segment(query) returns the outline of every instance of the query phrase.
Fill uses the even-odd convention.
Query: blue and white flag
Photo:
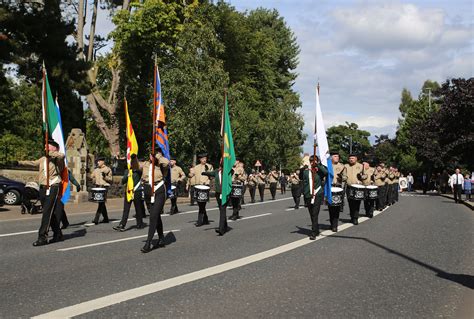
[[[328,202],[328,204],[332,204],[332,200],[331,187],[334,175],[332,164],[332,159],[330,155],[326,132],[319,100],[319,90],[317,90],[316,97],[315,127],[315,133],[314,138],[317,143],[317,155],[319,156],[322,165],[326,166],[328,173],[324,187],[324,192]]]
[[[62,193],[61,200],[64,205],[69,201],[71,194],[71,187],[69,181],[69,175],[67,163],[67,156],[66,152],[64,136],[63,132],[61,116],[60,110],[57,98],[56,97],[55,101],[58,123],[57,129],[52,134],[53,139],[59,144],[59,151],[65,155],[64,161],[65,165],[63,172],[61,172],[62,180],[63,180],[62,187]]]

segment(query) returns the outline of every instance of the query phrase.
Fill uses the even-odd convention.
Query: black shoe
[[[39,239],[33,243],[33,246],[38,247],[36,246],[41,246],[49,244],[48,243],[48,241],[46,239],[42,238],[43,239]]]
[[[163,237],[159,237],[159,238],[156,244],[153,245],[153,249],[156,249],[165,247],[164,240],[164,238]]]
[[[109,223],[109,220],[107,219],[105,219],[100,222],[101,223]]]
[[[353,219],[353,223],[354,225],[358,225],[358,219]]]
[[[137,224],[136,229],[143,229],[147,226],[143,223],[138,225]]]
[[[319,232],[317,233],[311,233],[310,237],[308,238],[311,240],[315,240],[316,238],[319,234]]]
[[[69,222],[65,223],[64,222],[62,226],[61,229],[65,229],[69,226]]]
[[[152,250],[151,246],[151,242],[150,241],[146,241],[145,245],[141,248],[141,252],[143,253],[147,253],[151,251]]]
[[[370,214],[366,217],[370,218],[373,218],[373,214]]]
[[[62,233],[60,232],[61,233],[54,234],[53,239],[48,243],[54,243],[64,241],[64,238]]]
[[[227,219],[235,221],[237,218],[237,217],[233,215],[231,216]]]
[[[337,232],[338,230],[337,226],[333,226],[335,227],[332,227],[331,231],[332,229],[332,232]]]
[[[204,224],[202,223],[195,223],[194,225],[197,227],[200,227]]]
[[[124,232],[125,230],[125,226],[124,226],[120,224],[118,225],[113,227],[113,229],[117,231]]]
[[[217,236],[222,236],[225,234],[218,229],[215,229],[215,232],[219,235]]]
[[[92,221],[93,224],[98,225],[100,223],[97,221]]]

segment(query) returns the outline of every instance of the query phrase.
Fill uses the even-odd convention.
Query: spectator
[[[464,192],[466,196],[466,201],[470,201],[471,199],[472,186],[472,182],[470,177],[469,174],[466,174],[464,180]]]
[[[413,188],[414,178],[411,172],[410,172],[407,177],[408,191],[408,192],[412,192]]]
[[[450,177],[446,170],[443,170],[442,175],[441,173],[441,177],[440,190],[442,194],[445,194],[447,192],[448,184],[449,186],[449,181]]]
[[[460,169],[456,168],[455,172],[456,173],[451,176],[451,182],[450,184],[453,191],[455,203],[461,202],[461,198],[462,190],[464,187],[464,179],[462,174],[460,174]]]
[[[426,194],[428,187],[429,183],[429,179],[426,173],[423,173],[422,178],[422,182],[423,194]]]

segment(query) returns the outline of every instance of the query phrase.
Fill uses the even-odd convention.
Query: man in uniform
[[[208,176],[201,174],[204,172],[211,171],[213,170],[213,166],[207,163],[207,153],[203,153],[198,155],[198,160],[199,158],[200,163],[195,166],[192,173],[191,170],[188,176],[191,178],[196,177],[196,185],[204,185],[209,186],[210,180]],[[200,227],[200,226],[209,224],[208,218],[206,210],[206,206],[207,202],[198,202],[199,210],[198,219],[195,225],[196,227]]]
[[[321,165],[319,158],[316,157],[316,161],[312,161],[315,159],[313,155],[309,159],[311,163],[311,168],[303,170],[302,176],[304,188],[304,197],[310,216],[312,224],[312,230],[309,239],[314,241],[319,234],[319,229],[318,218],[321,204],[323,199],[324,193],[324,187],[322,182],[327,175],[327,170],[325,166]]]
[[[92,180],[95,187],[108,188],[112,182],[113,178],[112,171],[109,167],[105,165],[105,158],[101,157],[97,161],[97,168],[93,171],[92,176]],[[102,223],[109,223],[108,215],[105,201],[99,203],[93,223],[97,225],[99,223],[99,219],[102,214],[103,218]]]
[[[153,154],[150,154],[150,160],[143,165],[143,181],[152,187],[152,208],[150,212],[149,228],[146,242],[141,250],[143,253],[147,253],[156,248],[164,246],[164,236],[163,225],[161,217],[166,199],[166,189],[165,180],[169,172],[169,160],[164,156],[163,156],[161,148],[158,148],[157,152],[153,161]],[[151,248],[151,243],[155,233],[158,232],[158,243]]]
[[[394,184],[393,188],[394,196],[394,203],[397,202],[398,202],[399,196],[399,184],[400,172],[399,172],[397,167],[394,167]]]
[[[272,200],[275,200],[276,193],[279,176],[279,174],[276,170],[276,167],[272,167],[272,169],[269,173],[268,175],[270,186],[270,191],[272,198]]]
[[[241,205],[245,205],[245,195],[247,187],[247,173],[245,171],[245,166],[244,162],[240,161],[239,166],[240,164],[241,169],[244,173],[246,177],[246,179],[243,183],[242,195],[241,200],[239,205],[239,209],[241,209]]]
[[[240,163],[236,163],[233,168],[232,183],[243,185],[247,178],[247,176],[243,167]],[[240,201],[241,203],[241,198],[237,197],[231,197],[230,199],[232,204],[233,212],[232,216],[228,219],[232,220],[236,220],[240,218],[239,216],[239,212],[241,208]]]
[[[338,187],[344,189],[344,184],[347,180],[346,168],[344,164],[340,163],[340,156],[338,152],[331,152],[332,166],[334,174],[334,177],[332,181],[332,187]],[[343,202],[341,206],[335,206],[329,205],[328,209],[329,209],[331,228],[333,232],[337,232],[340,212],[342,211],[343,207]],[[341,201],[344,202],[344,196]]]
[[[62,209],[57,209],[56,204],[58,200],[59,188],[62,182],[60,174],[65,166],[64,159],[65,155],[59,152],[59,145],[52,139],[48,139],[48,157],[44,156],[37,160],[33,161],[20,161],[19,164],[28,166],[39,167],[39,178],[40,190],[39,194],[41,203],[43,208],[41,223],[38,233],[38,239],[33,244],[33,246],[40,246],[48,244],[47,236],[48,234],[48,229],[50,225],[53,231],[53,238],[49,243],[63,241],[63,236],[59,224],[61,217]],[[49,183],[47,177],[47,172],[46,167],[48,167],[49,177]]]
[[[298,168],[295,172],[290,175],[289,184],[290,182],[292,195],[295,203],[294,209],[299,209],[301,195],[300,178],[299,179],[300,174],[300,170]]]
[[[224,203],[224,207],[222,204],[221,194],[222,192],[222,163],[219,164],[219,169],[211,171],[206,171],[202,172],[202,175],[207,176],[214,179],[215,197],[218,204],[219,212],[220,212],[219,227],[214,230],[220,235],[218,236],[223,236],[227,232],[228,228],[226,212],[227,207],[227,203]]]
[[[357,154],[349,154],[349,160],[348,164],[345,164],[346,171],[347,177],[347,185],[361,184],[367,177],[364,171],[363,165],[357,162]],[[348,198],[349,207],[350,211],[351,221],[354,225],[358,225],[358,220],[361,200],[355,200]]]
[[[365,186],[373,185],[373,184],[375,169],[369,165],[368,161],[367,160],[363,162],[364,171],[367,176],[367,178],[361,183]],[[367,198],[365,198],[364,201],[364,206],[365,212],[367,217],[372,218],[375,204],[375,200]]]
[[[192,206],[194,205],[195,197],[195,185],[197,185],[198,177],[195,173],[194,171],[194,167],[190,167],[189,170],[187,186],[188,191],[190,198],[190,206]]]
[[[258,189],[260,198],[260,202],[263,202],[264,200],[264,195],[266,180],[266,175],[264,170],[263,170],[256,174],[256,176]]]
[[[247,183],[249,191],[251,198],[251,203],[255,203],[255,196],[256,192],[257,182],[256,174],[254,170],[252,170],[252,172],[248,177],[248,181]]]
[[[395,177],[392,166],[390,166],[387,171],[387,176],[386,180],[387,188],[387,206],[389,206],[393,205],[394,201],[394,199],[393,186]]]
[[[386,175],[385,171],[382,167],[380,163],[378,166],[377,164],[376,170],[374,174],[374,184],[379,187],[378,188],[378,196],[376,204],[376,209],[379,211],[383,210],[385,207],[386,191],[385,180],[387,176]]]
[[[176,162],[175,158],[170,160],[171,174],[171,181],[172,185],[176,187],[174,194],[173,193],[174,196],[170,198],[171,200],[171,206],[169,214],[171,215],[179,213],[179,211],[177,205],[177,198],[179,194],[179,191],[181,183],[183,183],[186,176],[182,168],[177,165],[176,166]]]

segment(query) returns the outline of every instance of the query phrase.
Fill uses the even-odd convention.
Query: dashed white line
[[[228,220],[228,222],[232,222],[245,220],[250,219],[257,218],[265,216],[272,215],[272,213],[264,213],[264,214],[249,216],[240,218],[234,221],[235,220]]]

